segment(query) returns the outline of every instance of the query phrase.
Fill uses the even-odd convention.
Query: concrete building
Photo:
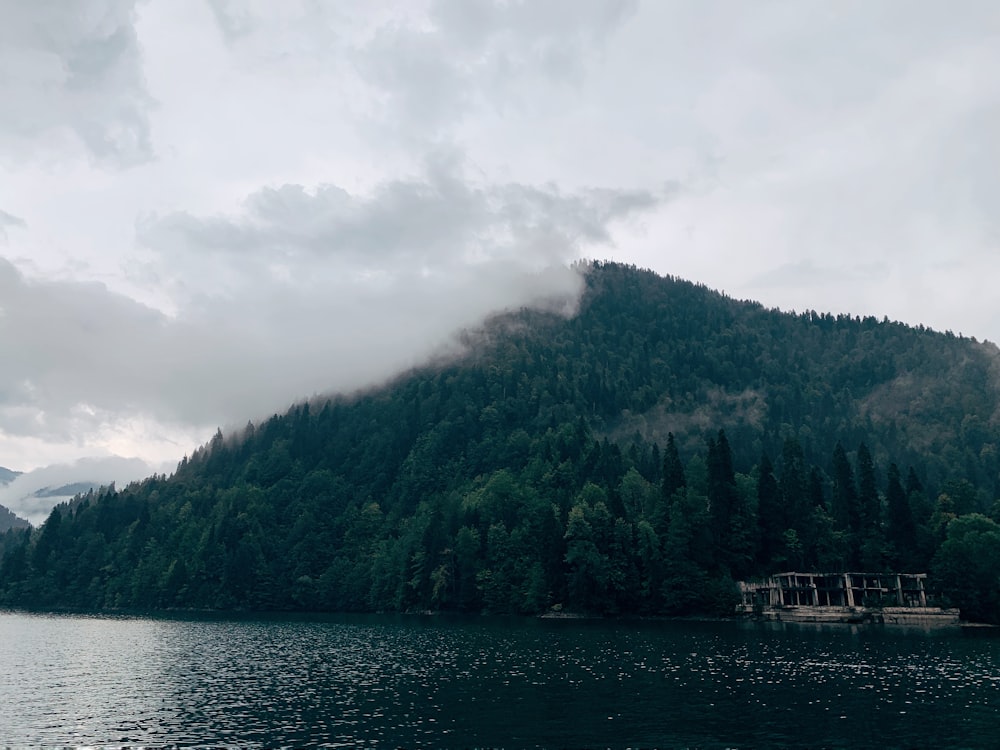
[[[934,606],[933,596],[927,591],[925,573],[813,573],[785,572],[757,580],[740,582],[741,603],[738,607],[740,613],[767,620],[818,622],[871,622],[909,624],[952,624],[958,622],[958,611]]]

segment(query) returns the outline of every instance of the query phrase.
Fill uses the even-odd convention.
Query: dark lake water
[[[741,747],[1000,747],[1000,639],[995,634],[937,633],[827,626],[759,625],[724,622],[625,622],[423,617],[364,617],[208,619],[107,618],[0,613],[0,747],[415,747]]]

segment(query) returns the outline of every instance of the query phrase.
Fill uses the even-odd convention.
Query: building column
[[[850,607],[854,607],[854,601],[849,574],[845,573],[843,576],[845,588],[845,597],[846,605]]]

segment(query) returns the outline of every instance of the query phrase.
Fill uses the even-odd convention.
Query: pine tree
[[[860,514],[861,529],[862,533],[869,533],[878,527],[879,521],[879,503],[874,462],[866,444],[862,442],[859,446],[857,454],[858,499]]]
[[[679,457],[673,433],[668,433],[666,448],[663,457],[663,465],[662,494],[665,500],[670,501],[676,491],[687,486],[684,468]]]
[[[833,476],[833,494],[831,506],[833,518],[838,528],[848,531],[851,535],[856,535],[860,532],[861,524],[854,474],[852,468],[841,443],[838,441],[835,447],[832,460]]]
[[[787,518],[781,501],[779,487],[770,458],[766,452],[761,455],[757,485],[758,513],[758,523],[760,531],[760,544],[758,556],[759,564],[764,567],[769,566],[781,550],[784,531],[787,527]]]
[[[670,511],[676,494],[687,487],[685,470],[678,453],[673,433],[668,433],[666,448],[663,454],[663,465],[661,487],[661,500],[653,517],[654,530],[662,538],[666,536],[670,521]]]
[[[731,451],[723,430],[719,430],[717,439],[709,438],[707,455],[708,499],[713,538],[717,553],[728,550],[730,539],[729,525],[735,506],[736,487]]]
[[[786,528],[795,529],[801,539],[805,531],[811,511],[809,507],[809,490],[804,455],[801,445],[793,436],[785,440],[782,453],[782,468],[779,485],[786,516]]]
[[[886,493],[887,517],[886,539],[892,546],[890,562],[896,570],[907,569],[911,566],[917,542],[916,537],[916,528],[908,498],[903,488],[899,470],[895,463],[891,463],[888,470]]]
[[[882,545],[883,539],[880,515],[880,505],[877,487],[874,462],[866,444],[862,442],[859,446],[857,454],[858,500],[860,523],[858,558],[859,565],[866,570],[876,571],[881,569],[884,565]]]
[[[713,538],[717,559],[734,577],[743,577],[749,572],[757,541],[757,524],[748,503],[737,488],[730,446],[724,430],[720,430],[716,440],[708,440],[708,497]]]

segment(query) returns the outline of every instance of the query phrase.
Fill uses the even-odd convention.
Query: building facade
[[[921,573],[815,573],[785,572],[757,580],[739,582],[741,601],[737,608],[740,613],[768,620],[823,622],[936,623],[949,624],[958,623],[958,610],[935,607],[934,597],[926,587],[927,574]]]

